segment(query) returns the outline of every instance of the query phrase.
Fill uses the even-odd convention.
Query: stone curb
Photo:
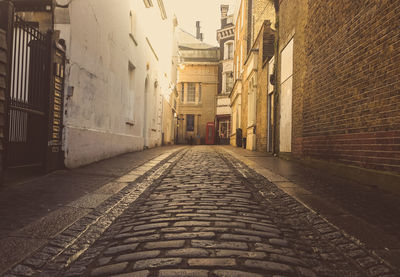
[[[367,249],[363,243],[336,226],[323,216],[300,200],[284,191],[279,185],[279,182],[291,182],[285,178],[266,169],[264,173],[262,170],[253,169],[247,166],[253,162],[241,159],[240,155],[226,149],[222,149],[225,153],[223,155],[244,178],[252,175],[257,177],[257,181],[267,180],[270,185],[268,189],[282,195],[286,195],[290,200],[285,204],[292,203],[291,210],[297,205],[300,205],[306,209],[308,224],[311,224],[325,242],[334,247],[340,253],[353,263],[359,266],[364,272],[366,276],[378,276],[391,277],[400,276],[400,271],[375,253]],[[263,197],[263,188],[258,187]],[[259,186],[265,186],[265,183]]]
[[[111,182],[121,182],[125,183],[124,187],[118,192],[104,201],[86,215],[78,220],[54,237],[45,245],[8,271],[4,276],[30,276],[34,275],[47,276],[55,276],[81,256],[95,240],[99,238],[112,222],[118,216],[131,204],[150,186],[153,181],[157,179],[162,175],[172,166],[170,161],[180,156],[185,152],[185,148],[172,150],[146,162],[132,170],[123,176]],[[85,203],[88,196],[84,196],[70,204]],[[102,189],[111,183],[107,183],[93,193]]]

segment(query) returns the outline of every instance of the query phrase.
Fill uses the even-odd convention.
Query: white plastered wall
[[[280,152],[291,152],[292,123],[292,96],[293,62],[293,47],[294,39],[292,38],[285,48],[281,51],[281,81],[280,116]]]
[[[76,167],[127,152],[140,150],[144,148],[143,127],[145,119],[150,130],[148,138],[148,146],[161,145],[161,131],[162,99],[161,94],[168,93],[171,58],[171,39],[172,17],[162,21],[156,1],[153,8],[146,8],[142,1],[119,0],[117,4],[108,0],[81,0],[70,2],[66,12],[61,13],[63,18],[55,19],[55,29],[60,31],[60,37],[66,41],[68,62],[66,66],[64,132],[65,163],[67,167]],[[148,108],[146,114],[144,107],[144,88],[146,77],[149,81],[150,91],[147,102]],[[132,30],[130,11],[134,12],[134,29]],[[132,32],[134,40],[128,35]],[[131,63],[131,71],[128,70]]]

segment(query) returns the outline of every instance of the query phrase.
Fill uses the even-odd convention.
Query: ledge
[[[335,162],[331,161],[322,160],[310,157],[296,157],[291,153],[279,153],[279,157],[288,160],[292,160],[311,167],[314,168],[326,171],[329,171],[335,175],[356,181],[364,185],[372,187],[377,187],[390,193],[393,193],[400,196],[400,176],[393,173],[363,168],[359,167]]]

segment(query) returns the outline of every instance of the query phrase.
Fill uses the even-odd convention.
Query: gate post
[[[59,40],[59,31],[48,33],[50,42],[49,57],[50,66],[49,67],[49,78],[48,112],[47,111],[48,119],[48,128],[46,153],[45,164],[45,171],[50,172],[64,167],[64,153],[62,149],[63,119],[64,91],[65,69],[65,44]]]
[[[0,0],[0,185],[3,181],[3,179],[5,164],[5,160],[7,148],[8,134],[8,111],[7,107],[11,76],[11,66],[12,44],[13,33],[14,11],[14,5],[9,1],[4,1]]]

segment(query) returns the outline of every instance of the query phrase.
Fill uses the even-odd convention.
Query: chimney
[[[229,5],[221,5],[220,8],[221,12],[221,16],[222,18],[227,16],[229,8]]]
[[[203,41],[203,35],[200,31],[201,27],[200,25],[200,21],[196,21],[196,39],[201,40],[199,41]]]

